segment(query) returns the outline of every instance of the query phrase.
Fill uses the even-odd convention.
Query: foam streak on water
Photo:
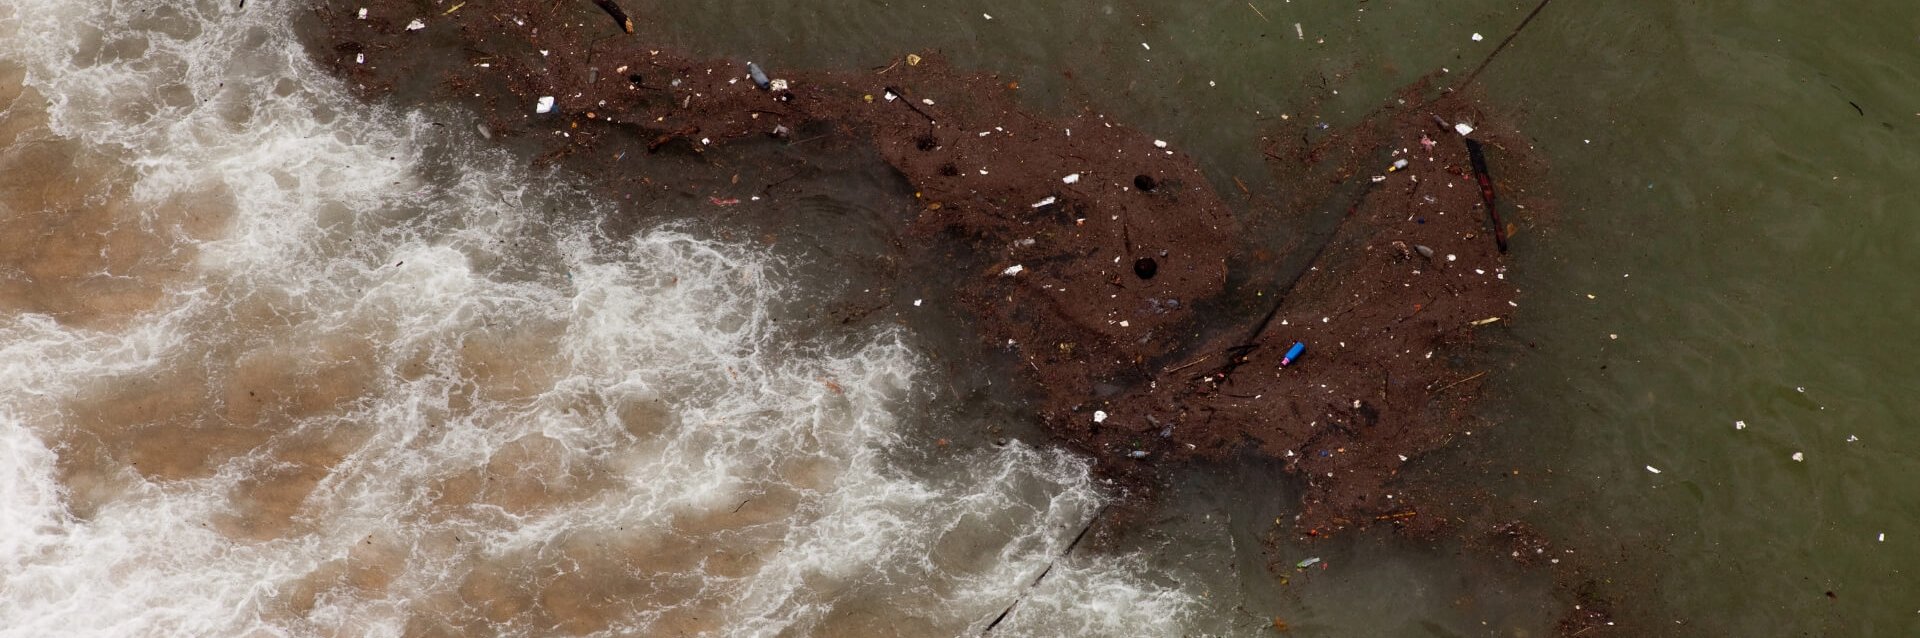
[[[0,211],[9,236],[28,237],[0,273],[0,635],[932,635],[977,632],[1059,552],[1102,501],[1080,459],[1019,444],[955,457],[932,473],[909,470],[904,406],[926,398],[924,363],[896,334],[878,330],[846,348],[791,342],[769,312],[794,295],[778,256],[667,225],[626,237],[597,237],[587,222],[602,210],[565,184],[430,125],[462,117],[357,106],[307,62],[286,27],[298,3],[131,0],[0,0],[0,163]],[[1061,564],[995,635],[1171,634],[1196,602],[1126,557],[1077,556]]]

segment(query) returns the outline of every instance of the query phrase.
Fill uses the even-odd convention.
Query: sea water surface
[[[1116,551],[1054,559],[1111,494],[1089,477],[1086,462],[1036,441],[939,448],[928,433],[1009,416],[992,410],[928,410],[956,393],[908,322],[827,337],[793,326],[821,266],[791,244],[748,242],[672,214],[616,236],[595,221],[614,206],[473,137],[460,110],[361,105],[307,61],[292,30],[301,2],[0,0],[0,563],[0,635],[975,635],[1052,563],[1055,568],[994,635],[1263,635],[1282,617],[1297,635],[1550,636],[1553,609],[1543,577],[1444,547],[1409,546],[1379,535],[1261,549],[1289,511],[1277,471],[1257,465],[1196,471],[1175,486],[1162,516]],[[1489,493],[1571,548],[1603,554],[1604,576],[1636,591],[1614,611],[1643,632],[1676,635],[1908,635],[1920,630],[1920,554],[1914,272],[1919,269],[1920,7],[1892,2],[1559,3],[1548,6],[1479,79],[1491,100],[1514,110],[1549,161],[1556,211],[1515,237],[1522,306],[1475,438],[1422,462]],[[942,50],[962,66],[1007,72],[1043,110],[1084,99],[1197,155],[1226,193],[1236,178],[1271,193],[1257,138],[1278,114],[1356,117],[1420,74],[1471,71],[1533,7],[1533,2],[816,2],[628,3],[681,47],[781,66],[877,67],[906,51]],[[1326,565],[1281,584],[1265,566],[1313,556]]]

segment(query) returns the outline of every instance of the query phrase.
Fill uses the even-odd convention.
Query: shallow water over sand
[[[891,635],[963,632],[989,621],[1062,550],[1104,500],[1081,459],[1021,442],[928,457],[917,406],[940,401],[927,361],[891,329],[809,340],[781,324],[806,303],[797,256],[668,221],[615,237],[595,230],[605,205],[443,126],[466,116],[359,106],[306,62],[287,26],[292,7],[164,3],[12,2],[0,7],[5,179],[0,202],[8,245],[0,307],[0,500],[0,635],[663,635]],[[1028,598],[1036,612],[1016,614],[995,631],[1034,635],[1173,632],[1197,607],[1175,577],[1146,573],[1136,555],[1108,553],[1065,562]]]
[[[951,635],[978,629],[1024,588],[1104,500],[1079,459],[1024,444],[940,452],[923,406],[952,400],[945,374],[902,328],[828,337],[788,323],[821,277],[797,249],[728,239],[702,225],[656,225],[609,237],[592,222],[607,206],[476,142],[459,112],[395,112],[358,106],[305,62],[285,24],[292,9],[271,4],[5,1],[0,17],[0,405],[0,635],[669,634]],[[1916,509],[1912,385],[1911,205],[1917,103],[1912,6],[1866,1],[1819,9],[1723,2],[1685,7],[1556,3],[1483,78],[1492,95],[1526,110],[1526,129],[1556,163],[1562,211],[1552,232],[1518,237],[1525,351],[1496,380],[1490,437],[1443,458],[1559,536],[1604,552],[1648,593],[1621,613],[1680,635],[1904,635],[1915,629]],[[1264,119],[1300,110],[1299,86],[1324,86],[1330,110],[1367,108],[1414,74],[1472,67],[1529,8],[1489,2],[1393,6],[1228,2],[1075,6],[682,3],[654,8],[666,31],[696,50],[802,65],[870,65],[912,48],[942,47],[964,64],[1012,72],[1040,105],[1083,95],[1200,155],[1223,192],[1267,185],[1253,141]],[[1196,471],[1167,515],[1118,554],[1075,554],[995,634],[1102,635],[1263,632],[1270,616],[1288,617],[1296,635],[1542,635],[1544,583],[1479,562],[1371,537],[1280,549],[1287,561],[1322,556],[1330,567],[1283,587],[1269,580],[1257,544],[1286,512],[1271,473]]]

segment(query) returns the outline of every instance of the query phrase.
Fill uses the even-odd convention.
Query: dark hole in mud
[[[939,175],[951,177],[959,175],[959,171],[956,165],[950,163],[942,165],[939,169]]]
[[[938,142],[934,136],[930,134],[919,137],[916,141],[917,148],[922,151],[931,151],[938,148]]]
[[[627,76],[627,78],[633,85],[640,85],[644,83],[644,79],[642,75],[635,73]]]
[[[1157,188],[1158,184],[1156,180],[1151,176],[1142,174],[1135,177],[1134,182],[1135,188],[1143,192],[1152,192]]]
[[[1150,280],[1157,274],[1158,266],[1156,261],[1151,257],[1138,259],[1134,262],[1133,269],[1134,273],[1142,280]]]

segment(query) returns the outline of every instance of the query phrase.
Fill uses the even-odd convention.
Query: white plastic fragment
[[[1151,50],[1151,48],[1149,44],[1145,42],[1140,43],[1142,44],[1143,48],[1147,50]]]
[[[916,307],[920,307],[922,304],[923,300],[921,299],[917,299],[913,301],[913,305]]]
[[[1654,474],[1660,474],[1661,470],[1653,466],[1650,465],[1646,466],[1646,470]]]
[[[1314,557],[1312,558],[1308,558],[1298,562],[1295,566],[1302,569],[1310,567],[1321,562],[1322,558]]]
[[[784,79],[774,79],[769,82],[769,91],[773,91],[775,92],[788,90],[789,86],[789,82]]]
[[[1002,276],[1014,276],[1023,271],[1025,266],[1018,264],[1016,264],[1002,271]]]
[[[1455,123],[1454,129],[1461,135],[1465,136],[1469,135],[1476,129],[1465,122]]]
[[[1164,141],[1155,139],[1153,143],[1155,147],[1163,149],[1167,148],[1168,144]]]
[[[536,108],[536,113],[543,114],[551,112],[555,104],[555,99],[551,96],[543,96],[537,99]]]
[[[1103,411],[1096,410],[1093,415],[1093,421],[1096,423],[1103,423],[1109,415]]]
[[[356,63],[363,64],[365,63],[365,57],[364,53],[359,53],[361,54],[356,54]]]
[[[1066,176],[1062,178],[1063,183],[1070,184],[1078,183],[1081,174],[1075,173]]]
[[[1304,41],[1304,33],[1303,28],[1301,23],[1297,22],[1293,25],[1296,32],[1297,38]]]
[[[1885,536],[1884,532],[1878,534],[1877,539],[1878,542],[1885,542]]]
[[[1130,323],[1126,320],[1122,320],[1117,324],[1121,327],[1130,327]]]
[[[359,8],[357,14],[358,19],[365,20],[368,16],[368,9],[364,8]]]
[[[890,91],[883,92],[883,98],[887,101],[894,101],[897,97],[894,93]]]
[[[1737,420],[1733,423],[1736,430],[1744,430],[1747,426],[1744,420]]]
[[[994,18],[990,15],[985,13],[983,13],[983,18],[987,20],[991,20]]]
[[[1796,462],[1804,462],[1804,454],[1801,452],[1794,452],[1791,458]]]
[[[931,106],[935,104],[934,100],[922,98],[924,99],[920,100],[926,105]]]
[[[1471,39],[1474,41],[1481,41],[1485,38],[1477,32],[1472,34]]]
[[[406,27],[406,31],[416,31],[425,29],[426,25],[421,19],[413,19]]]
[[[1031,205],[1034,208],[1041,208],[1052,204],[1056,202],[1058,198],[1051,196],[1049,196]]]

